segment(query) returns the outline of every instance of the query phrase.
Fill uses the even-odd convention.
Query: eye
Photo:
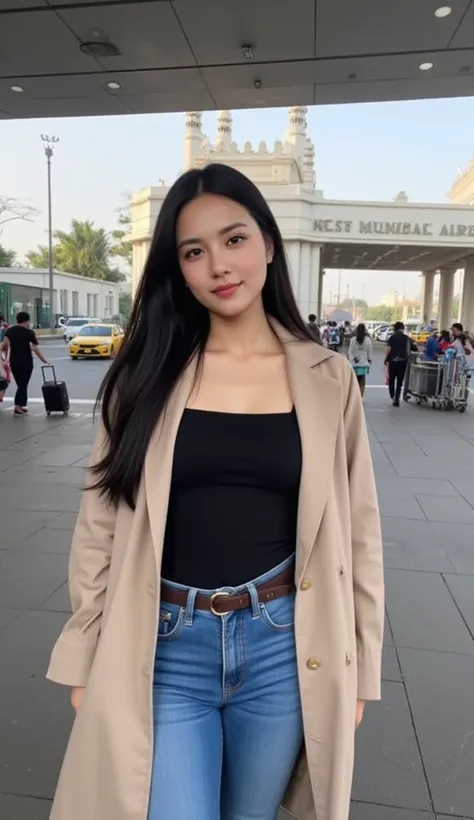
[[[195,248],[190,250],[185,253],[185,259],[188,260],[195,259],[199,257],[199,256],[202,252],[200,248]]]
[[[227,244],[231,246],[234,246],[239,244],[246,239],[246,237],[239,235],[235,235],[237,236],[233,236],[229,239]]]

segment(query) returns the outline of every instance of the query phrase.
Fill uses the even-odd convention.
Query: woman
[[[82,501],[72,547],[70,585],[73,613],[53,651],[48,678],[72,687],[72,702],[77,712],[52,811],[51,820],[274,820],[281,801],[297,820],[313,820],[316,811],[327,820],[348,820],[355,728],[362,717],[365,700],[379,699],[383,611],[381,539],[374,481],[359,390],[347,362],[313,342],[294,302],[282,240],[274,218],[258,189],[238,171],[218,164],[185,173],[173,186],[163,203],[124,342],[101,390],[102,424],[92,458],[93,469]]]
[[[372,343],[364,324],[359,324],[356,330],[356,335],[350,341],[348,353],[348,357],[356,375],[362,397],[364,396],[366,384],[366,378],[369,372],[372,361]]]

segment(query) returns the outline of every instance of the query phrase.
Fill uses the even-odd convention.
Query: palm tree
[[[74,219],[71,224],[71,229],[69,233],[62,231],[56,231],[58,265],[62,270],[99,279],[107,279],[109,271],[109,259],[111,252],[111,245],[109,237],[105,230],[101,228],[96,229],[93,222],[89,221],[81,222]]]
[[[56,231],[54,235],[55,243],[53,250],[54,267],[58,270],[88,277],[110,281],[120,281],[125,277],[119,270],[110,267],[109,260],[113,254],[111,240],[109,235],[103,228],[95,228],[93,221],[86,221],[72,220],[70,232]],[[40,245],[37,251],[30,251],[27,255],[27,262],[34,267],[48,267],[48,249]]]

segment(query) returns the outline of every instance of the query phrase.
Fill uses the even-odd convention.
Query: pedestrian
[[[372,343],[366,328],[365,324],[361,323],[357,327],[355,337],[352,338],[349,345],[348,357],[356,375],[362,397],[364,396],[366,385],[366,379],[369,372],[372,361]]]
[[[265,199],[249,179],[231,167],[215,163],[180,175],[163,202],[124,342],[99,391],[101,423],[73,540],[69,580],[73,613],[53,651],[47,677],[72,687],[71,698],[77,713],[51,813],[51,820],[275,820],[281,802],[295,820],[310,820],[316,813],[326,820],[348,820],[355,734],[366,701],[380,698],[380,666],[384,612],[380,523],[364,414],[357,381],[347,361],[315,343],[294,301],[281,233]]]
[[[388,364],[389,380],[389,393],[394,407],[399,407],[402,389],[410,354],[418,350],[416,345],[405,333],[405,327],[402,321],[397,321],[394,326],[394,333],[390,336],[386,350],[385,363]]]
[[[30,327],[30,315],[26,312],[20,311],[16,318],[16,324],[8,328],[5,332],[4,339],[1,345],[1,350],[10,366],[11,372],[16,383],[17,387],[14,399],[14,414],[18,416],[26,414],[28,398],[27,394],[28,386],[33,370],[33,352],[44,364],[48,364],[39,347],[35,332]]]
[[[424,350],[424,359],[427,361],[436,362],[438,358],[439,354],[440,346],[440,341],[436,330],[432,330],[426,342]]]
[[[321,335],[319,327],[317,323],[317,318],[315,314],[311,313],[308,317],[308,322],[307,327],[311,334],[314,340],[321,344]]]
[[[8,327],[8,324],[3,313],[0,313],[0,343],[3,342],[4,337],[6,331]]]

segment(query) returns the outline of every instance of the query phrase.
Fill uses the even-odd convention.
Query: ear
[[[269,264],[273,261],[274,255],[274,244],[271,238],[265,238],[266,255],[267,263],[268,264]]]

